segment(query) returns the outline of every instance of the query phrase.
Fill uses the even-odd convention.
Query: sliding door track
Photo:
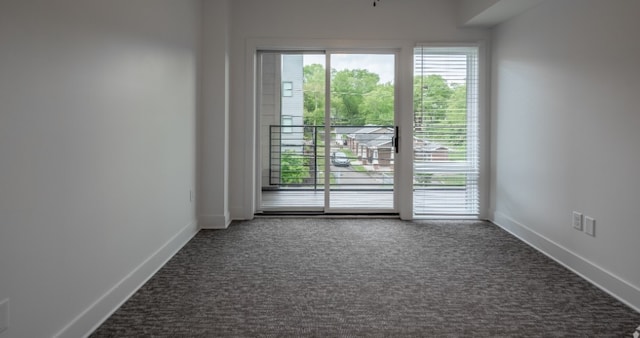
[[[326,218],[394,218],[398,219],[400,218],[398,213],[326,213],[322,211],[263,211],[253,215],[257,218],[268,218],[291,217],[303,217]]]

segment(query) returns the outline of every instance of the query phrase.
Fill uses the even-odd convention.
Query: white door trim
[[[242,199],[243,205],[233,209],[239,213],[233,218],[252,219],[258,207],[256,195],[260,186],[261,174],[255,167],[259,162],[259,148],[257,110],[256,94],[257,54],[258,50],[324,50],[329,51],[346,50],[357,52],[376,50],[397,50],[396,73],[397,84],[395,89],[398,94],[396,102],[396,125],[400,125],[400,151],[396,158],[396,186],[395,203],[396,209],[402,219],[412,219],[413,215],[412,203],[412,183],[410,179],[401,180],[402,177],[412,177],[411,156],[413,145],[411,141],[411,127],[413,122],[412,101],[412,63],[414,42],[407,40],[346,40],[324,39],[301,39],[251,38],[246,41],[245,47],[244,88],[245,95],[244,108],[241,112],[244,118],[244,128],[247,132],[244,145],[244,165],[242,169],[244,186],[239,188],[243,195]]]

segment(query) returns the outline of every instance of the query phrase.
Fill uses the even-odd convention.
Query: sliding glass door
[[[328,110],[326,109],[325,125],[329,126],[330,133],[326,133],[326,142],[331,145],[326,148],[330,160],[326,164],[326,170],[331,180],[325,182],[328,210],[332,212],[394,212],[394,181],[396,125],[395,120],[395,54],[330,53],[329,58],[330,69]]]
[[[395,117],[396,96],[395,83],[396,53],[345,53],[314,52],[296,53],[273,51],[258,52],[258,106],[261,188],[258,201],[259,211],[354,213],[395,213],[394,196],[395,141],[397,132]]]

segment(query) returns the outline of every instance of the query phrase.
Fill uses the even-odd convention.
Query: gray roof
[[[379,147],[388,143],[390,144],[394,133],[393,129],[388,127],[370,126],[372,127],[365,127],[355,131],[348,136],[353,138],[359,143],[368,147]]]
[[[346,127],[335,127],[335,129],[336,133],[341,134],[351,134],[363,128],[359,126],[354,127],[348,126]]]

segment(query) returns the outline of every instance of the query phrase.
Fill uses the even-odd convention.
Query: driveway
[[[373,172],[371,173],[367,173],[355,171],[352,166],[346,167],[338,167],[331,164],[331,172],[334,178],[336,183],[342,185],[349,185],[378,184],[383,184],[382,174]]]

